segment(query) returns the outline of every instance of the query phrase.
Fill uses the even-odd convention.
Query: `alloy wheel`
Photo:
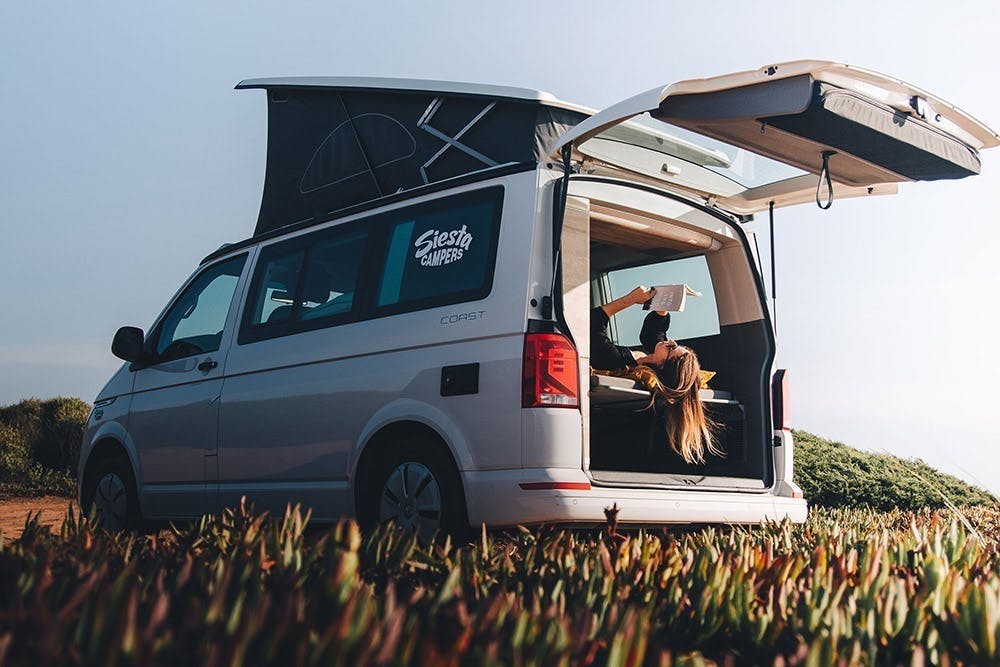
[[[99,481],[94,493],[93,504],[96,511],[96,519],[99,526],[112,531],[121,531],[127,527],[128,507],[128,494],[125,482],[117,473],[107,472]]]
[[[379,523],[392,521],[399,527],[416,532],[423,540],[429,540],[441,526],[442,503],[440,486],[432,471],[423,464],[415,462],[404,462],[397,466],[389,475],[381,491],[379,507]]]

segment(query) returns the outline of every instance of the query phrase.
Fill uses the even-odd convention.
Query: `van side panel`
[[[353,512],[353,494],[349,482],[362,445],[385,417],[387,406],[407,406],[400,411],[435,429],[451,449],[460,470],[514,469],[521,466],[521,421],[520,394],[529,254],[536,195],[536,172],[526,172],[462,189],[475,189],[502,184],[505,190],[492,292],[485,299],[398,314],[234,346],[228,357],[220,420],[220,501],[229,505],[243,495],[257,499],[259,508],[281,510],[286,502],[309,502],[318,518]],[[479,363],[478,391],[463,395],[442,396],[442,367]],[[381,266],[363,268],[362,280],[378,280]]]

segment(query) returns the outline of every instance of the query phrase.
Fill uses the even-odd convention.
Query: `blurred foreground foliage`
[[[60,397],[46,400],[27,399],[13,405],[0,407],[0,497],[18,495],[27,496],[47,494],[72,495],[75,489],[75,481],[83,431],[91,406],[80,399]]]
[[[685,532],[651,531],[622,536],[609,531],[517,530],[458,547],[445,543],[426,548],[390,527],[363,536],[352,521],[306,533],[307,518],[294,509],[273,520],[239,508],[189,526],[145,536],[109,534],[91,529],[87,521],[71,515],[56,534],[30,520],[20,540],[0,544],[0,664],[205,665],[340,664],[509,665],[896,664],[988,665],[1000,663],[1000,510],[975,508],[962,515],[933,511],[815,510],[806,525],[777,524],[751,528],[712,528]]]

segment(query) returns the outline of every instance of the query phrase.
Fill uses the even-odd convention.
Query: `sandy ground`
[[[76,505],[75,501],[69,498],[56,496],[43,496],[28,498],[13,498],[0,500],[0,530],[5,541],[19,537],[28,514],[35,512],[41,512],[40,520],[42,524],[50,526],[58,526],[62,521],[70,503]]]

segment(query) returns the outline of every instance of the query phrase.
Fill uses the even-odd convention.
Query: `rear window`
[[[418,309],[483,298],[489,294],[492,283],[502,204],[502,188],[491,188],[441,200],[411,211],[405,216],[389,225],[382,272],[376,293],[376,308],[383,313]]]
[[[612,300],[621,297],[639,285],[651,287],[659,285],[687,284],[703,296],[686,298],[684,311],[672,313],[668,336],[676,340],[682,340],[720,334],[717,304],[709,270],[704,255],[608,272],[607,276]],[[629,346],[639,345],[639,334],[643,320],[649,312],[638,307],[630,307],[618,313],[612,320],[619,344]]]

